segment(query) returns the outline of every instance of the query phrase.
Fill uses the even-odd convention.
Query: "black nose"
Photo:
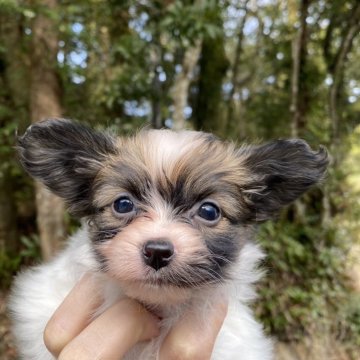
[[[144,244],[143,249],[143,255],[145,263],[150,266],[156,270],[158,270],[163,267],[169,264],[174,254],[174,248],[172,243],[168,241],[164,240],[149,240]]]

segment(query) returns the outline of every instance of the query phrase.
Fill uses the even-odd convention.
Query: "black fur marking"
[[[182,288],[192,288],[210,284],[219,283],[225,281],[231,277],[229,270],[231,266],[237,259],[244,242],[239,241],[236,231],[230,230],[230,231],[216,235],[213,234],[205,236],[205,243],[210,253],[201,253],[197,255],[203,260],[196,263],[187,263],[182,270],[167,274],[166,272],[162,277],[155,278],[153,283],[160,286],[163,285],[170,285]]]
[[[134,168],[129,164],[129,165],[123,162],[120,162],[112,165],[113,169],[118,175],[111,178],[106,179],[107,184],[111,184],[115,188],[121,188],[125,190],[130,194],[140,201],[144,203],[148,198],[151,186],[151,179],[149,174],[144,169],[140,169]]]
[[[103,272],[107,272],[108,270],[108,261],[106,257],[95,247],[93,247],[93,252],[97,261],[99,265],[99,270]]]
[[[177,272],[174,274],[169,274],[170,276],[159,278],[155,280],[160,285],[169,285],[176,286],[182,288],[193,288],[214,284],[220,283],[230,279],[230,275],[226,267],[219,267],[212,257],[208,257],[207,261],[203,263],[190,263],[186,264],[186,267],[183,272]]]
[[[170,284],[182,288],[192,288],[199,287],[205,285],[211,284],[220,283],[226,279],[226,275],[216,270],[214,271],[212,266],[208,264],[188,264],[189,269],[186,274],[177,275],[171,278]]]
[[[51,119],[31,125],[24,135],[18,139],[18,149],[20,160],[26,171],[31,175],[42,182],[57,195],[65,199],[70,206],[70,211],[78,216],[90,215],[96,211],[92,205],[92,185],[95,177],[107,155],[118,153],[114,141],[109,135],[95,131],[84,125],[62,119]]]
[[[187,178],[188,176],[185,172],[178,177],[174,185],[168,179],[165,185],[163,181],[157,181],[156,187],[159,193],[163,198],[167,202],[172,205],[178,215],[179,214],[190,209],[198,202],[206,198],[211,196],[217,190],[215,185],[205,188],[201,188],[198,192],[192,183],[190,186],[187,182]],[[201,183],[201,179],[198,179],[199,184]]]
[[[205,243],[211,255],[212,271],[214,272],[218,271],[222,273],[224,269],[230,264],[236,261],[242,245],[238,238],[235,231],[231,230],[229,232],[213,235],[209,235],[205,237]]]
[[[213,272],[211,268],[208,263],[193,263],[187,264],[183,271],[176,271],[176,273],[171,273],[161,276],[158,275],[152,279],[148,279],[149,283],[154,285],[161,286],[173,286],[181,288],[193,288],[200,287],[206,285],[219,283],[226,279],[218,272]]]
[[[158,180],[156,184],[157,191],[167,203],[171,204],[178,215],[185,211],[190,210],[194,205],[207,198],[211,198],[213,194],[225,193],[234,196],[238,196],[237,185],[227,183],[221,180],[227,175],[223,172],[207,173],[204,175],[199,174],[195,179],[193,176],[192,181],[189,181],[191,172],[194,173],[194,169],[185,169],[179,176],[174,184],[167,178],[165,183],[163,180]]]
[[[99,270],[105,272],[107,271],[107,263],[108,263],[107,259],[101,252],[97,247],[97,245],[101,245],[114,238],[117,234],[121,232],[121,229],[117,228],[106,228],[100,229],[97,227],[92,227],[90,230],[90,238],[93,245],[92,248],[96,259],[99,265]]]
[[[121,229],[117,228],[112,228],[106,229],[100,229],[91,231],[91,239],[94,244],[100,244],[108,241],[114,238],[117,234],[121,232]]]
[[[247,221],[263,221],[268,219],[275,215],[284,206],[292,202],[312,186],[323,179],[328,163],[328,155],[326,149],[322,147],[317,152],[312,150],[305,141],[293,139],[294,140],[278,140],[267,144],[246,149],[239,149],[238,156],[245,158],[245,164],[248,168],[254,180],[241,189],[248,207]]]

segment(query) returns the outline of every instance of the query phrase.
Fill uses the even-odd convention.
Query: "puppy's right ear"
[[[110,135],[95,131],[84,125],[64,119],[50,119],[31,125],[23,136],[18,139],[18,149],[20,160],[26,171],[32,176],[43,183],[57,195],[65,199],[73,213],[79,216],[89,215],[92,211],[91,204],[91,193],[92,185],[97,173],[103,166],[107,156],[117,153],[115,141]]]

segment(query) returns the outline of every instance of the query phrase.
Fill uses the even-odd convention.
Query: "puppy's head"
[[[49,120],[31,126],[19,141],[20,158],[26,170],[56,194],[64,198],[75,215],[88,218],[91,241],[101,270],[119,281],[129,295],[149,303],[174,302],[187,297],[193,289],[223,282],[231,276],[231,270],[238,258],[244,244],[249,241],[251,224],[271,218],[284,206],[290,203],[323,177],[327,163],[327,152],[322,148],[315,153],[303,140],[280,140],[259,146],[245,146],[237,149],[232,143],[224,143],[208,134],[198,132],[158,130],[143,131],[131,138],[116,138],[67,120]]]

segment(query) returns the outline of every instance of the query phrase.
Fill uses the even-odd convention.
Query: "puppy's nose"
[[[174,254],[174,247],[172,243],[166,240],[159,239],[157,240],[150,240],[145,243],[143,247],[143,257],[146,264],[157,270],[168,265],[170,262]]]

